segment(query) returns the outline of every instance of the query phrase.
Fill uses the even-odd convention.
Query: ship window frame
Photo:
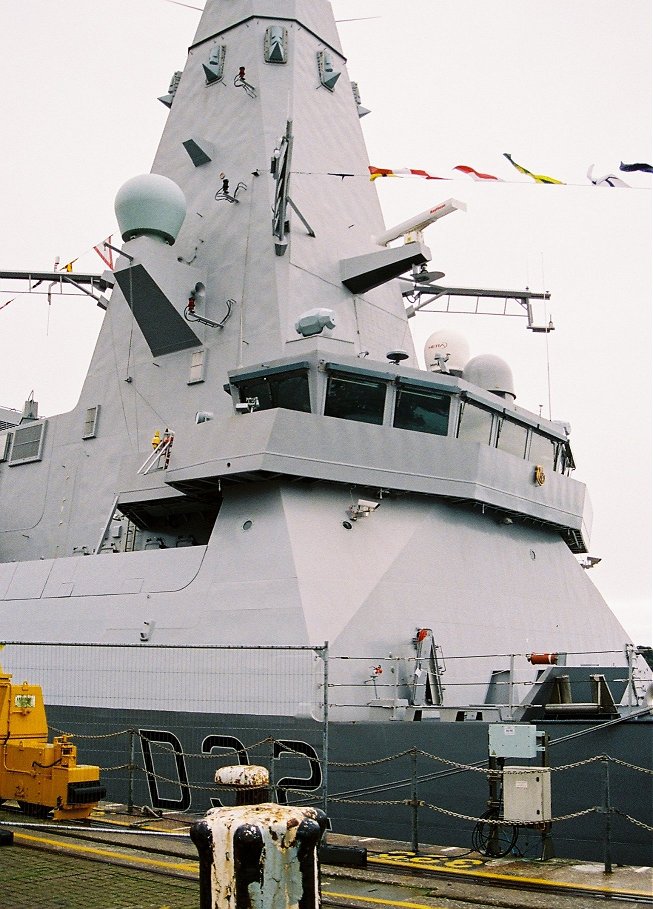
[[[312,413],[312,403],[308,369],[302,366],[298,368],[288,367],[248,376],[244,378],[240,377],[236,380],[232,379],[232,384],[237,388],[239,401],[244,404],[248,398],[257,397],[259,402],[255,412],[279,409],[285,409],[295,412]],[[305,388],[304,407],[290,407],[273,399],[273,389],[283,380],[302,378]],[[247,386],[267,386],[270,393],[270,403],[265,402],[265,406],[261,406],[261,392],[257,393],[248,392]]]
[[[42,453],[45,435],[46,421],[30,421],[22,425],[16,427],[13,431],[13,438],[11,451],[8,462],[11,467],[34,462],[39,462],[42,458]],[[28,435],[30,430],[34,429],[39,426],[38,437],[24,441],[20,441],[19,437],[21,434]],[[33,453],[27,455],[21,454],[21,449],[29,445],[37,447]]]
[[[301,360],[289,359],[284,362],[273,365],[267,365],[253,369],[249,368],[237,371],[232,371],[228,373],[229,383],[227,387],[233,386],[237,387],[242,382],[250,379],[259,378],[263,376],[270,376],[290,371],[309,371],[311,365],[308,360]]]
[[[568,441],[559,441],[556,455],[555,470],[565,476],[570,476],[576,467],[571,447]]]
[[[495,420],[497,416],[496,412],[487,407],[481,406],[478,403],[467,398],[462,398],[460,404],[456,429],[456,438],[463,442],[468,442],[488,445],[492,445],[495,432],[494,433]],[[460,433],[465,412],[468,407],[487,415],[490,419],[487,438],[486,442],[479,438],[469,438],[461,437]]]
[[[398,429],[425,433],[442,437],[448,437],[451,423],[452,401],[452,394],[424,386],[418,387],[408,384],[398,383],[394,401],[392,427]],[[442,414],[444,421],[444,431],[413,425],[398,425],[399,410],[402,405],[402,401],[406,396],[425,399],[438,400],[446,403],[446,415]],[[404,423],[409,421],[405,418]]]
[[[527,460],[532,463],[540,465],[554,472],[558,459],[558,452],[557,450],[559,442],[547,434],[541,432],[533,429],[530,434]],[[539,453],[533,454],[533,443],[535,439],[549,442],[552,453],[547,453],[544,457]]]
[[[330,370],[327,379],[324,403],[324,416],[372,425],[383,425],[388,394],[389,383],[387,379],[353,370]],[[382,399],[372,402],[375,419],[364,419],[359,415],[345,415],[341,412],[329,412],[330,404],[332,404],[331,391],[334,387],[334,383],[341,383],[341,387],[345,386],[374,387],[378,393],[382,390]],[[372,411],[367,414],[371,415]]]
[[[529,427],[523,423],[503,415],[498,421],[496,444],[497,449],[524,460],[529,446]],[[509,447],[502,446],[501,442],[502,434],[504,434],[504,427],[510,427],[510,430],[506,430],[504,438],[512,443],[516,440],[514,435],[509,439],[508,432],[512,433],[516,430],[521,430],[523,434],[521,441],[521,453],[518,453],[519,446]]]

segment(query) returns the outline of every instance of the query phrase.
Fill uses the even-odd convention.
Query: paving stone
[[[13,846],[0,849],[0,906],[4,909],[197,909],[199,898],[199,886],[196,882],[179,880],[151,873],[106,865],[97,862]]]

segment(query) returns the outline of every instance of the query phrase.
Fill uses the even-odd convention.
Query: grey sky
[[[570,421],[579,479],[588,483],[594,507],[592,554],[603,558],[591,577],[638,644],[651,641],[650,499],[651,177],[644,174],[623,174],[631,189],[594,188],[585,177],[590,163],[598,174],[618,172],[619,161],[651,160],[651,6],[647,0],[426,0],[334,0],[336,19],[379,16],[368,21],[342,23],[341,35],[351,78],[359,82],[363,104],[373,112],[362,121],[372,164],[388,168],[411,167],[454,179],[448,183],[408,179],[376,181],[388,226],[451,196],[468,203],[468,214],[454,214],[426,232],[434,263],[452,285],[549,289],[555,332],[547,337],[527,332],[522,319],[420,315],[411,323],[419,352],[430,332],[444,323],[466,333],[473,354],[494,351],[512,364],[519,404],[548,415],[549,376],[553,418]],[[182,68],[200,13],[158,0],[114,0],[110,7],[85,0],[23,0],[1,15],[0,48],[4,134],[0,173],[0,268],[50,268],[58,255],[63,263],[79,256],[76,269],[101,270],[102,264],[91,248],[116,229],[112,199],[129,177],[149,170],[167,112],[155,97],[165,93],[173,70]],[[24,295],[0,311],[0,404],[20,408],[32,389],[44,415],[67,410],[75,404],[102,315],[91,301]],[[539,186],[512,169],[503,152],[533,171],[564,180],[567,186]],[[477,184],[451,170],[463,163],[512,182],[495,185]],[[0,287],[0,306],[12,297]]]

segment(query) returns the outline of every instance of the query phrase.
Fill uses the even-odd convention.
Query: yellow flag
[[[516,170],[525,175],[529,176],[537,182],[545,184],[557,184],[564,185],[564,182],[548,176],[535,174],[515,162],[509,153],[504,153],[504,155],[510,162]]]

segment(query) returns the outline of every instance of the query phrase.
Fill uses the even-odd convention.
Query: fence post
[[[418,813],[419,803],[417,793],[417,748],[413,747],[411,750],[411,793],[412,819],[412,850],[414,854],[418,854],[419,850]]]
[[[626,650],[628,662],[628,705],[629,711],[633,709],[634,681],[634,646],[631,644],[626,644]]]
[[[604,805],[603,809],[605,816],[604,839],[604,873],[608,874],[612,874],[611,845],[611,812],[609,767],[609,759],[607,755],[603,755],[601,759],[604,766]]]
[[[267,739],[269,746],[269,767],[270,783],[269,788],[271,801],[279,803],[279,795],[276,784],[275,759],[276,759],[275,748],[276,741],[273,735]]]
[[[501,811],[502,803],[501,799],[505,758],[500,758],[490,755],[488,762],[488,782],[489,786],[488,813],[485,815],[488,819],[489,828],[487,847],[487,854],[493,856],[501,856],[501,850],[499,839],[499,825],[491,822],[499,818]]]
[[[326,640],[322,653],[323,665],[323,715],[322,780],[323,790],[322,809],[328,818],[328,771],[329,749],[329,644]]]
[[[134,776],[135,764],[134,760],[135,754],[135,730],[131,727],[128,731],[129,741],[129,753],[128,776],[128,799],[127,806],[128,814],[132,815],[134,811]]]
[[[509,681],[509,718],[512,723],[514,716],[514,679],[515,659],[515,655],[511,653],[510,656]]]

